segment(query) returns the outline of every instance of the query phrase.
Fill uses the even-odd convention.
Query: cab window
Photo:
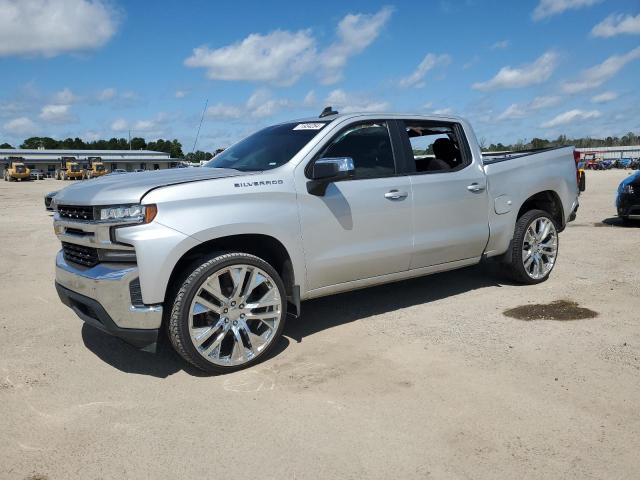
[[[455,124],[431,122],[405,121],[404,126],[410,145],[411,153],[415,167],[416,173],[442,173],[459,170],[469,164],[466,155]]]
[[[344,157],[349,157],[353,159],[355,170],[355,178],[375,178],[395,175],[396,170],[391,140],[387,123],[374,121],[351,125],[339,133],[323,151],[319,158]]]

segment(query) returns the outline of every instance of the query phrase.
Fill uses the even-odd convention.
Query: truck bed
[[[492,233],[485,253],[490,256],[506,251],[513,232],[513,228],[522,202],[534,195],[547,192],[557,197],[562,205],[562,221],[559,230],[568,221],[572,212],[577,206],[578,187],[576,177],[576,166],[573,154],[574,147],[561,147],[524,151],[483,154],[483,165],[487,178],[487,185],[489,196],[489,223]]]

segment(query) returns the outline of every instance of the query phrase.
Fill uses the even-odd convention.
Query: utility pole
[[[199,135],[204,118],[207,109],[208,103],[208,99],[206,99],[205,105],[202,114],[200,122],[197,131],[192,150],[191,154],[193,152],[194,154],[197,143]]]
[[[129,150],[131,150],[131,131],[129,128],[128,132],[128,136]]]

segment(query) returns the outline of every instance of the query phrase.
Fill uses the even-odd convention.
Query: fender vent
[[[142,299],[141,288],[139,278],[137,278],[130,282],[129,286],[131,301],[132,306],[140,307],[145,306]]]

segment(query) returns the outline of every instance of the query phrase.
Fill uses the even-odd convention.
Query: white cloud
[[[139,120],[134,123],[132,130],[140,132],[141,131],[147,132],[150,131],[156,131],[158,128],[158,123],[154,120]]]
[[[64,124],[73,121],[73,117],[70,111],[70,105],[58,104],[49,104],[42,107],[39,118],[44,121],[50,123]]]
[[[432,113],[438,115],[452,115],[454,112],[452,108],[448,107],[447,108],[443,108],[434,110],[433,111]]]
[[[574,109],[569,111],[562,113],[558,115],[552,119],[546,122],[542,123],[541,127],[546,128],[552,128],[557,126],[564,125],[569,123],[573,123],[590,119],[598,118],[602,114],[597,110],[585,111],[578,109]]]
[[[315,48],[315,40],[308,30],[293,32],[278,30],[266,35],[252,34],[240,42],[217,49],[212,50],[205,46],[195,48],[192,55],[184,61],[186,66],[207,68],[207,77],[218,80],[237,80],[260,81],[282,85],[290,85],[296,82],[302,74],[306,73],[312,66],[316,55]]]
[[[104,89],[98,93],[97,98],[99,101],[109,101],[113,99],[117,96],[117,90],[114,88],[106,88]]]
[[[478,55],[474,55],[470,60],[463,64],[462,69],[465,70],[466,70],[474,66],[480,62],[480,58]]]
[[[35,132],[37,128],[36,124],[27,117],[19,117],[6,122],[3,126],[4,130],[9,133],[16,135],[25,135],[30,134]]]
[[[264,89],[259,89],[251,95],[247,102],[246,107],[250,115],[257,118],[262,118],[271,116],[283,108],[290,106],[291,102],[286,99],[274,99],[269,91]]]
[[[110,127],[112,131],[120,132],[128,130],[129,125],[127,121],[124,119],[120,118],[113,121]]]
[[[451,57],[447,54],[443,54],[437,55],[429,52],[424,58],[418,66],[416,70],[410,75],[401,79],[399,83],[401,87],[423,87],[425,84],[424,79],[427,73],[438,66],[447,66],[451,61]]]
[[[243,110],[239,107],[222,103],[218,103],[218,104],[207,107],[206,114],[208,117],[224,119],[231,119],[240,118],[243,114]]]
[[[208,78],[218,80],[262,82],[285,86],[294,84],[300,77],[313,71],[318,71],[324,83],[334,83],[341,78],[343,69],[349,58],[361,52],[375,40],[393,12],[390,8],[384,8],[375,14],[348,14],[339,22],[337,30],[337,39],[322,52],[318,52],[316,39],[309,29],[295,32],[278,30],[266,34],[252,33],[243,40],[220,48],[212,49],[207,46],[201,46],[194,49],[192,55],[185,60],[185,66],[196,68],[205,68]]]
[[[74,94],[69,88],[65,88],[60,91],[55,93],[53,99],[55,104],[66,104],[66,105],[77,102],[80,98]]]
[[[557,105],[561,101],[561,97],[557,96],[540,96],[535,98],[528,103],[524,104],[519,104],[515,103],[506,108],[503,112],[496,117],[497,120],[509,120],[523,118],[530,114],[534,111],[539,110]]]
[[[380,112],[388,109],[389,105],[388,102],[375,100],[356,94],[349,94],[343,90],[339,89],[331,91],[325,100],[325,105],[330,105],[342,113],[367,112]]]
[[[502,113],[497,116],[497,120],[504,120],[522,118],[526,116],[527,112],[526,108],[518,104],[513,103],[502,112]]]
[[[518,68],[514,68],[507,66],[501,68],[497,74],[491,79],[485,82],[473,83],[472,88],[483,91],[498,89],[516,88],[520,88],[542,83],[549,79],[556,67],[558,59],[558,55],[554,52],[550,51],[542,55],[532,63],[524,65]]]
[[[264,118],[269,117],[281,110],[296,105],[292,101],[282,98],[274,98],[269,90],[265,89],[257,89],[249,98],[244,105],[237,105],[221,103],[208,107],[206,111],[207,117],[222,119],[237,119],[243,117]]]
[[[33,55],[54,56],[65,52],[84,51],[101,47],[115,34],[119,21],[119,15],[106,0],[0,0],[0,57],[14,55]]]
[[[87,141],[96,141],[104,138],[104,134],[94,131],[86,131],[86,132],[82,134],[82,138]]]
[[[337,83],[342,77],[342,71],[349,58],[362,52],[377,38],[393,13],[393,8],[385,7],[375,14],[347,14],[339,23],[337,29],[337,40],[330,45],[320,56],[319,62],[321,66],[320,72],[323,83],[328,84]]]
[[[626,64],[638,59],[640,59],[640,47],[638,47],[622,55],[613,55],[609,57],[603,62],[583,71],[578,80],[571,82],[565,82],[562,86],[563,91],[567,93],[577,93],[599,87],[604,83],[615,76]]]
[[[636,15],[637,16],[618,14],[611,14],[601,22],[594,26],[591,32],[591,36],[607,38],[622,34],[640,34],[640,14]]]
[[[131,131],[132,136],[142,133],[149,135],[162,135],[165,131],[165,125],[167,118],[166,114],[160,113],[156,115],[154,119],[145,119],[132,122],[122,118],[118,118],[112,122],[110,127],[112,131],[119,132]]]
[[[317,99],[316,94],[314,90],[310,90],[306,95],[303,101],[303,106],[308,107],[315,106],[317,102]]]
[[[23,113],[28,108],[26,103],[22,101],[11,101],[0,104],[0,117],[7,117],[14,116],[17,114]]]
[[[189,93],[185,90],[177,90],[175,93],[175,97],[179,99],[186,97],[188,94]]]
[[[492,44],[490,48],[494,50],[499,49],[506,49],[510,45],[510,41],[508,40],[501,40],[503,41],[494,42],[496,43]]]
[[[538,109],[548,108],[557,105],[561,100],[561,96],[540,96],[535,98],[530,102],[529,107],[534,110],[540,110]]]
[[[596,95],[590,98],[593,103],[606,103],[614,100],[618,98],[618,94],[615,92],[609,91],[607,91]]]
[[[539,4],[537,5],[532,14],[533,21],[538,21],[553,16],[558,15],[568,10],[573,10],[595,5],[603,0],[540,0]]]

